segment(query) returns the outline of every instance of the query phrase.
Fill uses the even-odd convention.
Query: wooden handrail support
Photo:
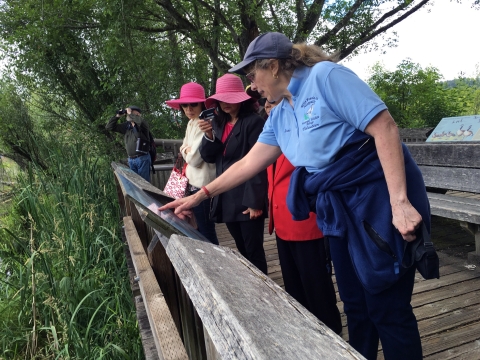
[[[158,354],[160,359],[188,359],[188,357],[166,302],[157,281],[143,246],[131,217],[127,216],[123,218],[125,233],[128,244],[137,276],[139,279],[139,286],[153,335]]]

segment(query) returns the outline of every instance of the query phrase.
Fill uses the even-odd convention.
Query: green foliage
[[[102,154],[121,154],[121,142],[103,128],[116,109],[134,104],[142,108],[157,138],[180,138],[184,137],[185,123],[177,121],[179,114],[166,106],[164,101],[177,96],[181,85],[190,81],[200,82],[206,89],[207,95],[215,92],[215,81],[243,56],[251,40],[261,32],[282,31],[295,42],[308,41],[322,46],[329,51],[337,51],[340,59],[364,49],[394,45],[396,36],[387,32],[394,23],[409,16],[425,5],[422,0],[338,1],[290,1],[170,0],[152,1],[94,0],[50,1],[24,0],[5,0],[0,2],[0,46],[8,65],[6,76],[15,79],[15,84],[0,85],[0,102],[12,104],[20,99],[27,131],[13,143],[6,143],[8,153],[23,165],[32,160],[46,168],[45,155],[26,146],[53,125],[60,131],[59,135],[90,142],[90,148]],[[0,122],[8,122],[8,116],[0,115]]]
[[[399,127],[408,128],[415,128],[436,126],[442,118],[461,115],[463,107],[459,101],[457,94],[440,81],[442,77],[436,68],[430,67],[423,69],[417,64],[408,59],[401,62],[393,72],[386,71],[377,63],[372,69],[372,75],[368,81],[373,90],[382,98]]]
[[[463,76],[457,79],[450,81],[445,84],[451,92],[454,99],[458,104],[460,110],[458,115],[473,115],[480,114],[480,75],[478,72],[476,78],[467,78]]]
[[[10,154],[13,159],[23,166],[29,161],[34,161],[40,166],[45,167],[42,161],[40,150],[36,144],[36,139],[42,135],[35,130],[35,124],[26,105],[25,99],[27,96],[19,93],[16,87],[10,82],[0,82],[0,126],[3,130],[0,134],[0,147],[4,153]]]
[[[48,173],[33,164],[18,180],[18,187],[12,208],[0,231],[2,240],[0,244],[1,271],[0,286],[0,323],[3,330],[0,334],[0,349],[5,359],[29,358],[34,359],[57,358],[81,359],[118,358],[139,359],[143,356],[125,261],[122,241],[118,238],[119,216],[112,173],[107,160],[100,158],[93,160],[83,148],[83,144],[78,142],[53,149],[50,153]]]

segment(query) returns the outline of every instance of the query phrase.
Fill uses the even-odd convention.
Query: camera
[[[200,113],[199,118],[206,121],[210,121],[214,118],[215,114],[215,108],[210,108],[205,110],[204,110]]]
[[[146,140],[144,140],[139,137],[138,139],[137,137],[136,148],[136,152],[138,153],[147,154],[149,151],[149,142]]]
[[[121,109],[117,111],[118,116],[119,115],[123,115],[127,113],[128,112],[124,109]]]

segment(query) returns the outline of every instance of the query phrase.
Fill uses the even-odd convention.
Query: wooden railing
[[[170,211],[159,212],[157,207],[170,200],[159,189],[145,181],[123,165],[112,163],[115,174],[119,204],[123,213],[124,233],[132,266],[132,285],[136,292],[137,316],[144,310],[147,321],[139,320],[147,359],[362,359],[360,355],[343,340],[329,329],[281,288],[234,250],[211,244],[191,226],[177,217]],[[144,335],[151,330],[150,343]]]
[[[415,129],[399,129],[400,137],[401,141],[405,143],[422,143],[426,141],[427,137],[427,133],[433,129],[431,128],[417,128]]]
[[[152,174],[151,180],[154,185],[160,189],[164,188],[172,169],[174,159],[176,159],[180,148],[184,140],[166,139],[155,139],[156,145],[163,153],[158,155],[161,158],[157,165],[155,165],[155,174]],[[401,141],[405,143],[424,143],[427,138],[427,133],[433,128],[421,128],[417,129],[399,129]]]

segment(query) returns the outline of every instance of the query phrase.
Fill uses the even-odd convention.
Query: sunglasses
[[[260,98],[258,101],[259,105],[261,106],[265,106],[266,102],[267,102],[267,98]],[[272,105],[276,103],[275,102],[271,103],[273,102],[268,102]]]
[[[184,103],[179,105],[183,108],[187,108],[189,106],[193,108],[197,107],[200,104],[197,102],[195,103]]]

